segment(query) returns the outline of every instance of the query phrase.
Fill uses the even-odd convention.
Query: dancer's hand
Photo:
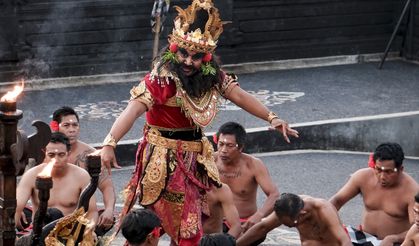
[[[297,138],[299,137],[298,132],[290,127],[289,126],[287,122],[279,118],[274,118],[271,122],[271,128],[269,129],[276,130],[277,130],[281,132],[286,142],[290,143],[289,137],[287,136],[292,136]]]
[[[111,169],[112,165],[116,168],[121,168],[118,164],[116,159],[114,149],[112,146],[108,146],[106,145],[105,147],[104,145],[100,151],[102,167],[103,165],[107,170],[109,175],[111,175]]]

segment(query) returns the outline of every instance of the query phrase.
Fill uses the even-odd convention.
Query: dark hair
[[[79,121],[79,117],[75,110],[73,108],[66,106],[64,106],[54,111],[53,114],[52,120],[56,121],[59,123],[61,123],[62,119],[62,117],[70,115],[75,115],[75,116],[78,122]]]
[[[123,235],[129,243],[134,244],[139,244],[144,243],[146,239],[148,234],[155,228],[161,226],[161,221],[154,212],[148,209],[142,209],[134,209],[129,212],[123,220],[121,226],[121,230]]]
[[[385,160],[394,160],[395,164],[395,167],[398,168],[402,165],[404,158],[404,154],[402,149],[400,145],[396,143],[382,143],[375,149],[373,157],[374,163],[378,160],[382,161]]]
[[[214,233],[212,234],[206,234],[201,238],[199,242],[199,246],[234,246],[236,245],[236,241],[234,237],[229,234],[219,233]]]
[[[226,122],[228,123],[224,123],[219,129],[217,133],[217,139],[219,139],[220,134],[224,134],[225,135],[227,134],[234,135],[236,139],[236,141],[239,147],[244,147],[246,140],[246,132],[243,126],[238,123],[234,122]]]
[[[295,218],[303,208],[304,206],[304,201],[297,195],[290,193],[282,193],[279,199],[277,199],[274,205],[274,210],[278,217],[279,216],[287,216],[291,218]]]
[[[418,203],[419,203],[419,191],[415,196],[415,202]]]
[[[67,151],[69,151],[71,147],[71,145],[68,137],[64,134],[60,132],[53,132],[51,135],[50,143],[61,143],[65,145],[66,145]]]

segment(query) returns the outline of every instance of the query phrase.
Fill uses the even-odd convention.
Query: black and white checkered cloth
[[[346,229],[350,237],[353,244],[353,245],[360,246],[379,246],[381,242],[381,240],[377,239],[378,238],[374,236],[365,232],[354,228],[350,226],[346,226]]]

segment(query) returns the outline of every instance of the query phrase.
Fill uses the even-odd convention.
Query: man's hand
[[[25,213],[22,210],[20,218],[16,219],[15,224],[16,224],[16,228],[20,230],[24,230],[25,229],[22,224],[21,221],[23,221],[23,223],[27,225],[28,223],[28,221],[27,221]]]
[[[382,241],[381,240],[380,246],[393,246],[395,242],[396,243],[402,243],[398,241],[396,236],[391,235],[386,236]]]
[[[286,142],[290,143],[290,141],[288,135],[298,138],[299,137],[298,132],[290,127],[289,126],[287,122],[279,118],[274,118],[271,122],[271,128],[269,129],[276,130],[277,130],[281,132]]]
[[[100,215],[98,219],[98,221],[97,226],[106,229],[110,228],[114,223],[114,220],[113,211],[112,211],[109,209],[105,209]]]
[[[121,168],[118,164],[115,155],[114,148],[111,146],[103,146],[103,147],[100,151],[101,160],[102,166],[104,166],[107,170],[109,175],[111,175],[111,168],[112,164],[115,168]]]
[[[250,217],[248,219],[245,223],[242,224],[242,229],[243,233],[245,232],[252,227],[252,226],[261,221],[262,217],[263,217],[261,213],[259,212],[257,212]]]

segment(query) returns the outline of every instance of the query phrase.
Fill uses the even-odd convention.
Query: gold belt
[[[146,136],[147,142],[154,145],[163,147],[168,149],[172,149],[176,150],[178,147],[178,141],[180,141],[180,147],[182,151],[189,151],[201,153],[202,151],[202,142],[200,141],[188,141],[176,140],[167,138],[160,136],[159,135],[158,131],[151,128]]]

